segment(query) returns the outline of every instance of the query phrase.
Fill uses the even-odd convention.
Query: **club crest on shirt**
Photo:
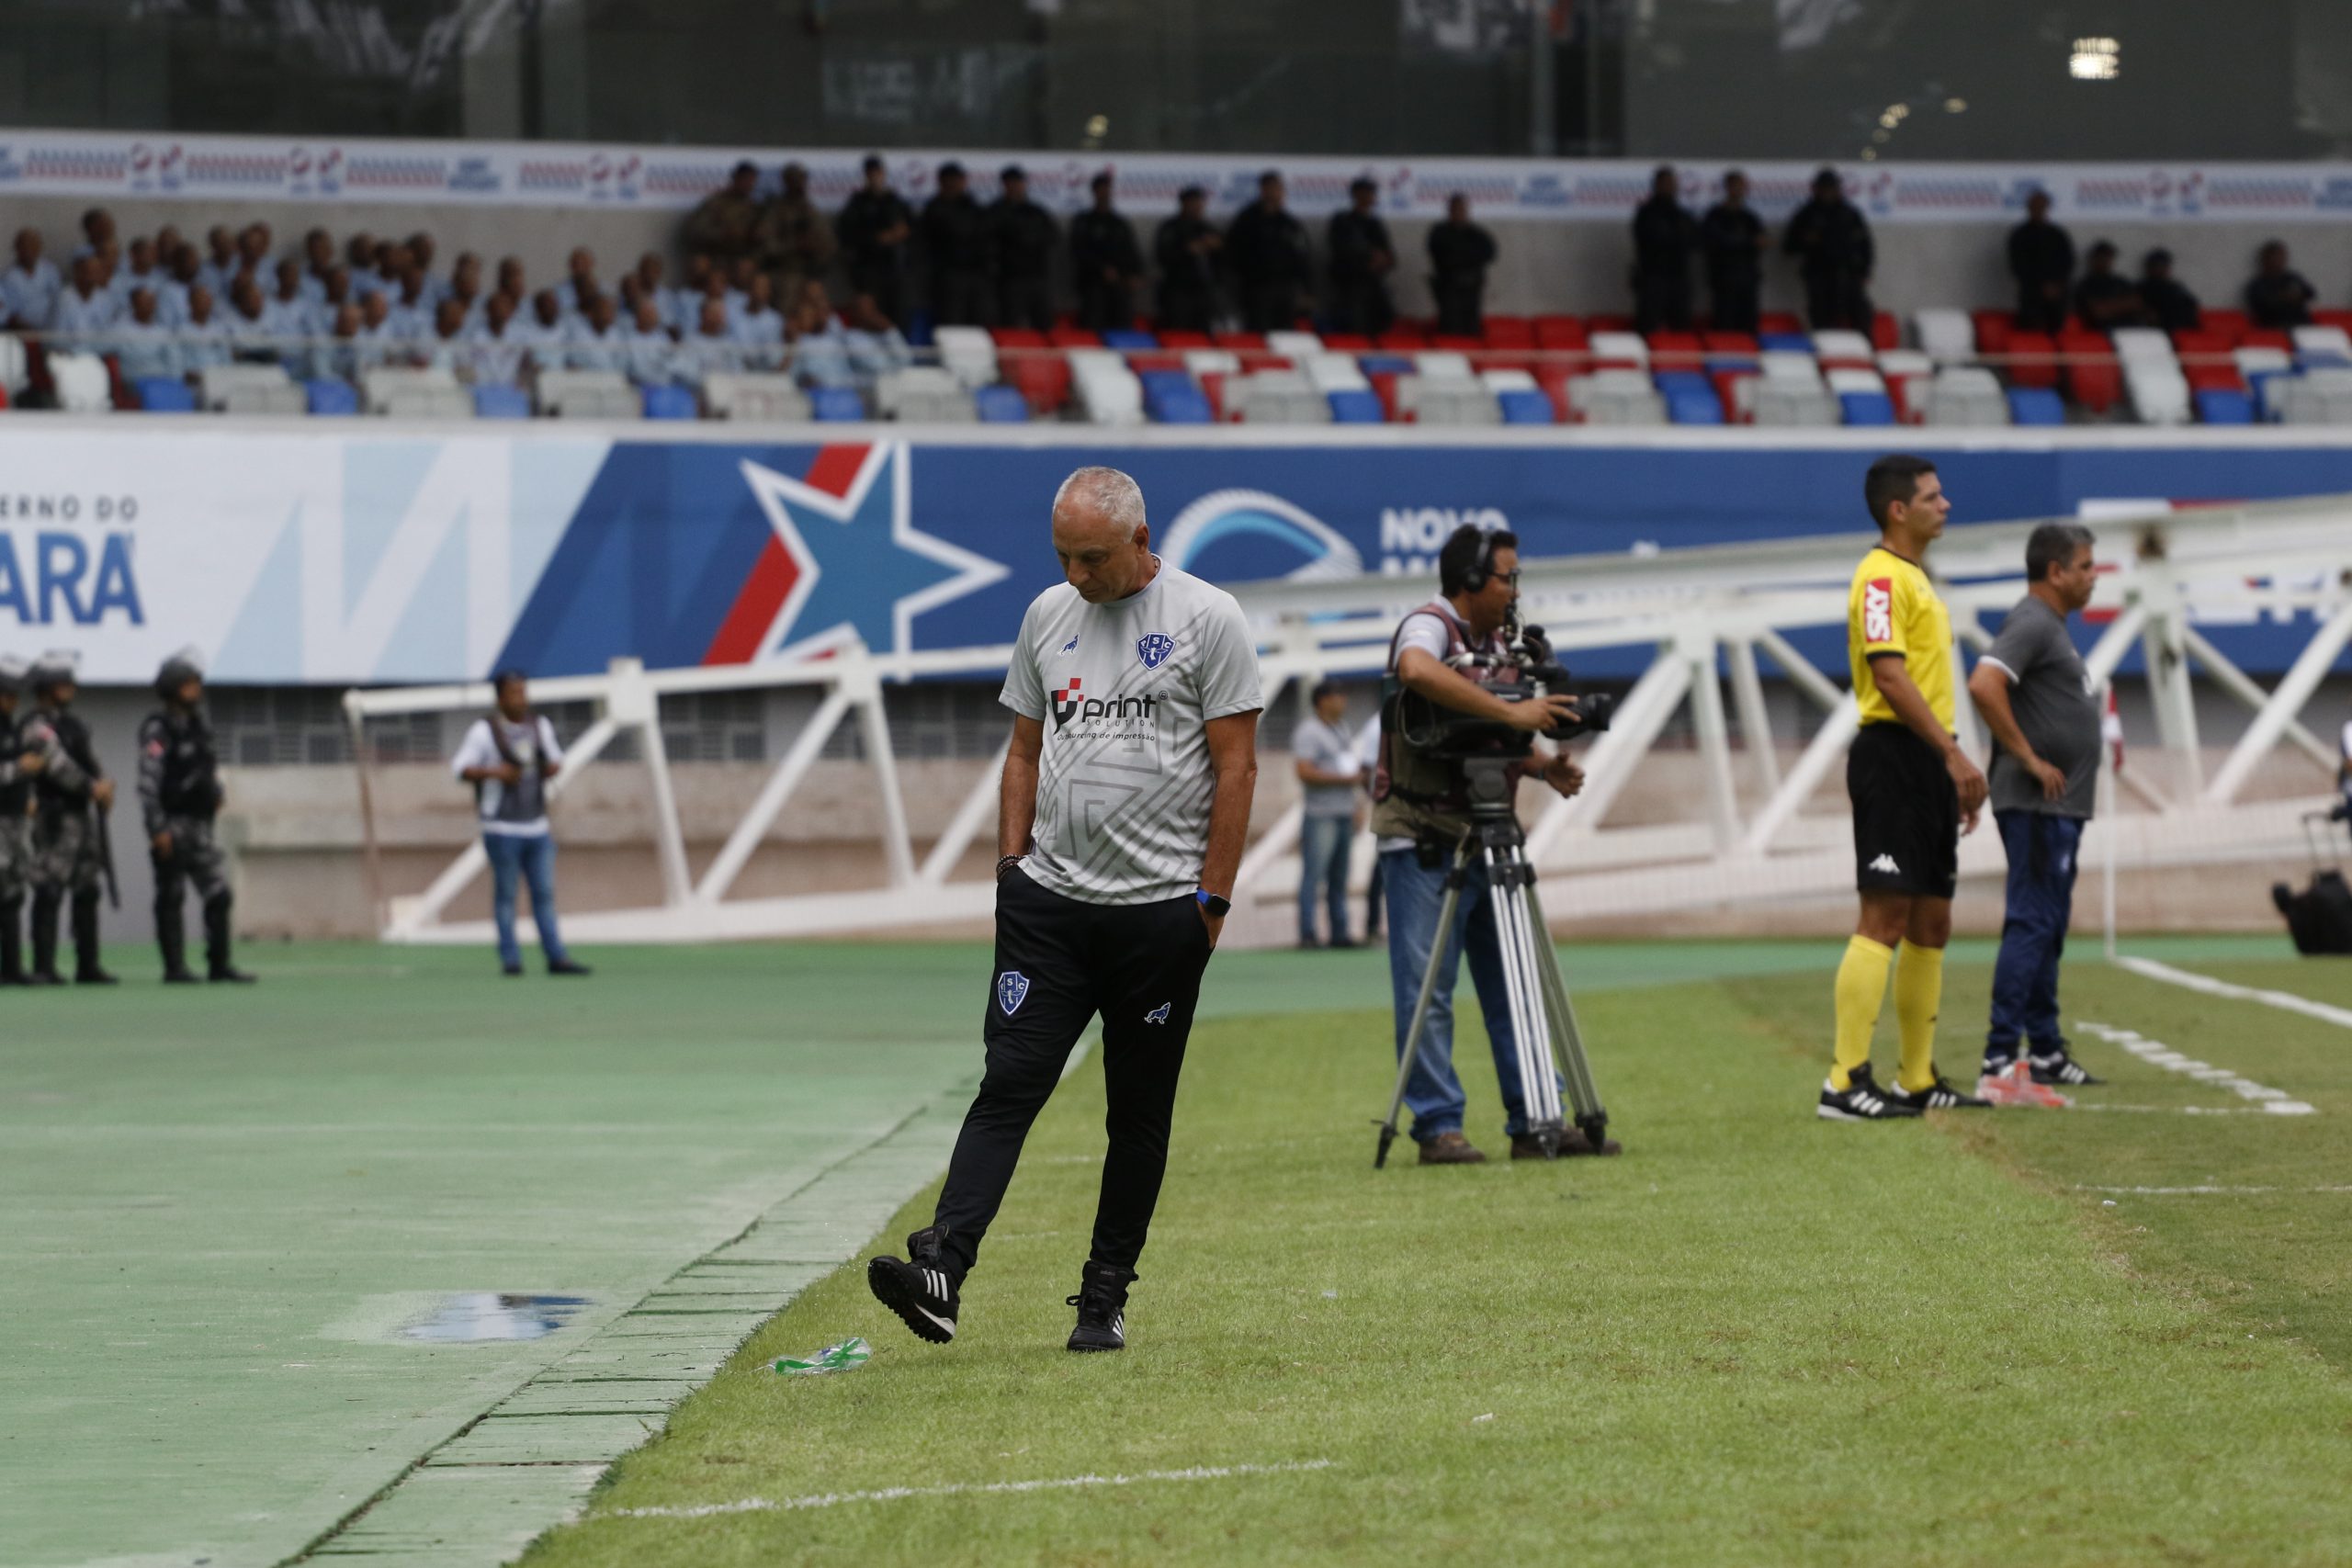
[[[1174,637],[1163,633],[1150,633],[1138,639],[1136,646],[1139,657],[1146,670],[1156,669],[1169,658],[1174,648]]]
[[[1061,654],[1067,655],[1075,651],[1080,639],[1079,636],[1074,636],[1058,649]]]
[[[1027,976],[1017,971],[1008,971],[1001,974],[997,978],[996,991],[998,1003],[1001,1011],[1009,1017],[1015,1013],[1025,998],[1031,984]]]

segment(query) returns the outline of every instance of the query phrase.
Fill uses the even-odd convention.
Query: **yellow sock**
[[[1884,998],[1894,951],[1864,936],[1853,936],[1838,972],[1835,987],[1835,1055],[1829,1080],[1831,1089],[1841,1091],[1849,1086],[1851,1071],[1869,1063],[1872,1037]]]
[[[1894,993],[1900,1043],[1898,1083],[1904,1090],[1915,1093],[1931,1087],[1934,1080],[1933,1048],[1939,1008],[1944,953],[1941,948],[1923,948],[1905,942],[1901,944],[1894,981]]]

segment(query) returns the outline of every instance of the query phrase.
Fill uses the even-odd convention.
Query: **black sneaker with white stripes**
[[[2036,1084],[2070,1086],[2098,1085],[2105,1081],[2092,1074],[2073,1058],[2067,1048],[2068,1043],[2062,1039],[2054,1049],[2031,1051],[2028,1057],[2032,1079]]]
[[[932,1343],[945,1344],[955,1337],[959,1304],[957,1282],[944,1250],[945,1226],[933,1226],[909,1235],[907,1260],[887,1256],[869,1259],[868,1285],[876,1298],[890,1308],[917,1337]]]
[[[1066,1304],[1078,1308],[1076,1325],[1066,1347],[1072,1352],[1118,1351],[1125,1348],[1124,1306],[1128,1286],[1137,1278],[1132,1271],[1091,1261],[1082,1268],[1080,1293],[1066,1299]]]
[[[1904,1089],[1898,1084],[1885,1091],[1888,1099],[1895,1104],[1911,1108],[1916,1113],[1931,1110],[1991,1108],[1991,1101],[1962,1090],[1930,1065],[1933,1082],[1924,1089],[1914,1091]]]
[[[1825,1082],[1816,1114],[1820,1119],[1841,1121],[1871,1121],[1914,1118],[1921,1114],[1916,1107],[1899,1102],[1876,1085],[1871,1066],[1866,1063],[1850,1073],[1849,1087],[1841,1091]]]

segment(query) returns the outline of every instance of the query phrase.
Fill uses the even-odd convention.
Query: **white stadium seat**
[[[444,369],[379,367],[362,373],[363,404],[369,413],[399,418],[469,418],[473,412],[470,397],[450,371]],[[542,385],[554,373],[541,375]]]
[[[1649,357],[1647,343],[1637,334],[1629,332],[1603,331],[1591,333],[1588,344],[1592,360],[1597,364],[1608,366],[1623,365],[1646,367]]]
[[[537,391],[539,412],[558,417],[578,419],[636,419],[642,414],[641,396],[621,372],[606,370],[544,370],[538,376]]]
[[[1915,394],[1926,423],[1932,425],[1974,427],[2006,426],[2011,423],[2005,391],[1993,371],[1978,367],[1946,367],[1930,378]]]
[[[28,359],[21,341],[12,334],[0,333],[0,389],[13,398],[28,385],[29,376]]]
[[[2297,354],[2310,364],[2352,367],[2352,338],[2338,325],[2307,325],[2295,328],[2292,334]]]
[[[1792,350],[1766,350],[1759,355],[1759,367],[1763,379],[1769,383],[1818,388],[1821,384],[1820,365],[1813,354]]]
[[[199,401],[207,410],[239,414],[304,414],[308,410],[307,393],[277,364],[231,364],[208,367],[198,372]]]
[[[1069,352],[1074,402],[1088,422],[1099,425],[1130,425],[1145,423],[1141,381],[1128,367],[1123,355],[1114,350],[1081,349]]]
[[[1416,352],[1413,356],[1417,374],[1425,380],[1439,381],[1468,382],[1474,378],[1473,367],[1467,356],[1460,352],[1449,350],[1425,350]]]
[[[2138,420],[2144,424],[2165,426],[2188,423],[2193,417],[2189,386],[2177,361],[2124,360],[2121,365],[2127,395]]]
[[[1232,378],[1225,384],[1223,402],[1227,418],[1240,423],[1305,424],[1330,423],[1332,415],[1327,397],[1314,387],[1306,375],[1301,371],[1274,369]]]
[[[1480,372],[1478,378],[1489,391],[1498,395],[1506,391],[1540,390],[1539,384],[1532,373],[1522,369],[1492,369]]]
[[[103,358],[95,354],[51,354],[47,362],[60,409],[71,412],[104,412],[112,409],[111,379]]]
[[[1938,360],[1969,360],[1976,355],[1974,324],[1967,310],[1949,308],[1920,309],[1913,316],[1919,351]]]
[[[874,406],[879,418],[911,423],[976,423],[978,415],[968,389],[944,367],[918,366],[884,373],[876,379]]]
[[[1205,375],[1232,375],[1238,373],[1239,367],[1238,355],[1227,349],[1191,349],[1183,353],[1183,359],[1187,372],[1197,379]]]
[[[2167,334],[2155,328],[2116,328],[2111,334],[2111,341],[2119,361],[2127,367],[2135,365],[2177,366],[2177,357],[2173,344]]]
[[[1449,426],[1478,426],[1500,424],[1502,416],[1495,393],[1476,378],[1422,374],[1400,376],[1396,388],[1397,412],[1421,424]]]
[[[1774,378],[1769,375],[1758,379],[1753,393],[1752,423],[1759,426],[1801,427],[1833,426],[1842,423],[1839,406],[1817,377],[1809,383],[1790,378]]]
[[[1325,347],[1320,337],[1314,333],[1292,330],[1271,332],[1264,334],[1267,349],[1272,353],[1291,359],[1295,363],[1323,352]]]
[[[2285,423],[2296,424],[2352,424],[2352,367],[2316,366],[2306,369],[2303,373],[2272,382],[2270,389],[2279,411],[2278,417]]]
[[[1668,422],[1664,400],[1645,371],[1610,368],[1566,381],[1568,405],[1573,416],[1580,423],[1611,425],[1659,425]]]
[[[715,373],[704,378],[703,393],[706,409],[712,418],[762,422],[806,422],[811,414],[809,400],[789,376],[772,374]]]
[[[1306,355],[1300,367],[1311,385],[1318,391],[1327,395],[1336,391],[1369,389],[1370,384],[1354,357],[1349,354],[1323,351]]]
[[[1812,338],[1815,356],[1823,365],[1867,365],[1873,362],[1876,351],[1867,337],[1858,332],[1841,329],[1814,332]]]
[[[962,385],[969,389],[994,383],[999,379],[999,365],[994,344],[985,328],[944,325],[934,331],[934,342],[943,367]]]

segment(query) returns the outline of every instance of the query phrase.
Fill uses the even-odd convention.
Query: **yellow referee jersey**
[[[1868,553],[1856,570],[1849,592],[1849,642],[1852,682],[1861,724],[1903,722],[1879,689],[1869,664],[1871,654],[1898,654],[1904,657],[1906,672],[1946,732],[1954,730],[1955,696],[1952,674],[1952,637],[1949,613],[1921,567],[1880,546]]]

